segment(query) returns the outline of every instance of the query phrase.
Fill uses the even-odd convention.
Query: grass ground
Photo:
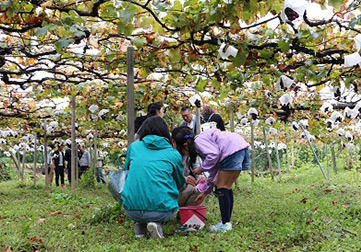
[[[162,240],[143,239],[135,240],[132,222],[124,214],[122,209],[115,203],[106,187],[98,185],[94,188],[81,187],[77,189],[76,195],[72,195],[69,188],[46,187],[40,183],[35,189],[31,184],[31,180],[24,184],[14,181],[0,183],[0,250],[13,251],[171,251],[361,251],[361,194],[360,190],[361,174],[355,170],[349,171],[341,171],[336,175],[331,174],[330,180],[325,180],[316,166],[307,166],[278,176],[273,183],[269,177],[258,177],[253,185],[249,175],[242,175],[235,190],[235,206],[233,216],[233,231],[228,233],[209,233],[208,226],[217,222],[220,217],[216,198],[211,196],[203,203],[209,207],[206,214],[209,219],[206,228],[195,233],[178,234],[173,231],[180,225],[174,217],[164,228],[166,238]]]

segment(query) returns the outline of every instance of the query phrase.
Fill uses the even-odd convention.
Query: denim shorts
[[[143,211],[133,210],[134,211],[124,209],[124,211],[128,217],[129,217],[134,221],[142,223],[153,222],[165,222],[172,218],[175,215],[176,211],[162,212]]]
[[[250,169],[250,160],[248,148],[239,151],[225,158],[220,164],[220,170],[223,171],[245,171]]]

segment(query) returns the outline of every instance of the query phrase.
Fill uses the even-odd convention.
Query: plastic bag
[[[116,170],[112,171],[108,171],[109,173],[109,179],[108,188],[115,200],[116,200],[120,203],[122,202],[121,199],[121,195],[124,189],[125,184],[127,176],[129,172],[129,170]]]

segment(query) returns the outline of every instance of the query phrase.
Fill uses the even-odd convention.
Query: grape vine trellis
[[[310,118],[310,131],[315,136],[327,131],[322,122],[329,117],[317,111],[322,105],[320,90],[326,86],[333,88],[336,101],[334,108],[356,107],[358,99],[349,99],[349,92],[340,92],[341,84],[356,94],[359,92],[360,68],[356,63],[345,68],[345,60],[360,49],[354,40],[360,33],[359,1],[344,1],[336,0],[327,2],[334,10],[334,14],[321,20],[311,18],[307,9],[295,20],[294,13],[284,15],[284,1],[258,0],[239,1],[207,0],[203,1],[191,0],[180,1],[86,0],[81,1],[47,0],[13,1],[0,2],[0,124],[1,128],[14,127],[29,133],[34,129],[40,133],[41,121],[57,118],[62,132],[70,132],[70,106],[54,114],[55,100],[76,94],[79,129],[92,128],[95,123],[99,131],[99,137],[119,137],[118,132],[126,127],[125,121],[115,119],[126,112],[126,50],[128,45],[135,46],[135,98],[140,110],[150,102],[161,100],[170,105],[170,110],[177,111],[187,98],[181,91],[188,88],[213,94],[209,100],[222,104],[227,101],[233,103],[236,111],[246,113],[249,107],[256,107],[262,116],[274,115],[286,121]],[[105,109],[109,112],[100,121],[89,120],[91,114],[88,109],[91,104],[99,104],[99,110]],[[279,97],[289,93],[295,100],[289,106],[280,104]],[[293,84],[286,88],[283,80],[279,83],[280,89],[274,88],[283,75],[293,80]],[[315,0],[308,3],[316,6],[325,2]],[[228,112],[221,111],[226,119]],[[48,104],[40,105],[46,99]]]

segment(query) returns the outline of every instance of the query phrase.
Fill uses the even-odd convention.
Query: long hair
[[[178,127],[172,130],[172,138],[176,143],[176,147],[178,151],[182,154],[183,152],[184,144],[187,143],[190,158],[192,163],[196,162],[197,153],[195,149],[194,137],[194,133],[190,128],[186,126],[181,126],[183,127]]]
[[[152,135],[156,135],[161,137],[165,137],[169,142],[170,144],[171,140],[170,135],[167,123],[160,117],[158,116],[152,116],[145,120],[142,125],[139,131],[139,136],[141,141],[145,136]]]

